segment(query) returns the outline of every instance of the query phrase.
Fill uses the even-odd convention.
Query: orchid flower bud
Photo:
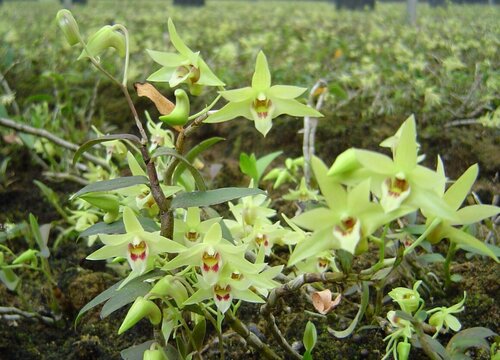
[[[410,350],[411,348],[411,344],[407,342],[399,342],[397,346],[397,350],[398,358],[400,360],[407,360],[409,357]]]
[[[119,335],[126,331],[136,324],[140,320],[145,317],[147,317],[153,325],[158,325],[161,321],[161,311],[155,303],[142,297],[138,297],[133,304],[129,310],[125,318],[118,331]]]
[[[418,292],[418,288],[422,282],[421,279],[414,284],[413,289],[411,289],[400,287],[396,288],[389,292],[389,296],[396,302],[398,303],[402,310],[410,314],[417,310],[422,300]]]
[[[37,256],[38,251],[33,249],[29,249],[25,251],[14,260],[12,264],[15,265],[25,263],[29,263],[32,265],[36,266],[38,262]]]
[[[151,290],[149,294],[156,296],[171,296],[179,307],[182,307],[183,302],[188,298],[188,294],[183,284],[172,276],[168,275],[158,281],[155,285]]]
[[[157,349],[153,350],[149,349],[145,351],[143,355],[143,360],[166,360],[166,358],[161,350]]]
[[[126,47],[125,36],[120,32],[116,30],[115,26],[106,25],[99,30],[89,38],[86,50],[83,50],[81,54],[78,59],[79,60],[86,57],[93,57],[97,56],[105,50],[110,47],[116,49],[120,57],[124,57],[126,53]]]
[[[178,89],[174,92],[176,99],[176,105],[174,109],[170,114],[166,115],[160,116],[160,120],[172,126],[181,126],[187,123],[189,115],[190,109],[190,104],[189,99],[186,92],[182,89]]]
[[[64,9],[59,11],[56,16],[56,19],[60,28],[61,28],[66,39],[71,46],[75,45],[79,43],[81,38],[78,25],[72,14],[69,10]]]

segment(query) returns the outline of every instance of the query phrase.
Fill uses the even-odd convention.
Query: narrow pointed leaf
[[[266,193],[260,189],[230,187],[226,188],[222,188],[214,190],[202,191],[197,191],[178,194],[172,201],[171,208],[183,208],[209,206],[226,202],[232,200],[248,196],[252,196],[261,194],[265,195]]]
[[[84,237],[101,234],[122,234],[126,233],[124,224],[122,219],[117,221],[110,224],[104,222],[100,222],[95,224],[88,228],[79,235],[79,237]],[[159,226],[155,221],[149,218],[139,216],[138,219],[145,231],[150,232],[155,232],[160,230]]]
[[[116,134],[114,135],[108,135],[104,136],[94,139],[88,141],[81,145],[75,153],[73,159],[73,164],[74,166],[82,154],[95,145],[104,142],[115,140],[128,140],[138,144],[142,143],[137,136],[129,134]]]
[[[114,190],[133,186],[141,184],[149,184],[148,178],[144,176],[131,176],[127,177],[123,177],[107,180],[92,183],[86,186],[70,197],[70,200],[74,199],[88,193],[101,192]]]
[[[134,345],[128,348],[121,351],[120,354],[122,360],[142,360],[144,352],[149,349],[154,342],[155,344],[155,340],[150,340],[145,342],[138,345]]]
[[[497,257],[493,251],[483,242],[471,235],[462,231],[451,226],[446,226],[445,232],[447,237],[452,241],[458,244],[458,245],[462,245],[470,247],[484,254],[489,256],[498,263],[499,261]]]
[[[29,215],[29,219],[31,232],[40,250],[41,255],[45,258],[48,258],[50,255],[50,250],[48,249],[46,241],[48,240],[48,234],[45,235],[47,235],[45,239],[42,236],[41,228],[40,228],[37,220],[34,215],[30,213]]]
[[[195,181],[198,188],[202,191],[206,190],[206,186],[202,176],[196,168],[192,165],[190,161],[181,155],[174,149],[167,148],[163,147],[159,147],[154,153],[152,157],[165,156],[170,156],[174,157],[182,162],[185,166],[191,173]]]
[[[329,333],[333,335],[337,338],[344,338],[350,335],[354,331],[357,324],[363,315],[365,311],[368,304],[369,298],[369,289],[368,282],[363,282],[362,288],[361,303],[358,312],[352,322],[347,329],[342,331],[338,331],[328,328]]]
[[[220,137],[212,137],[201,142],[192,148],[185,156],[188,161],[193,162],[197,156],[201,154],[204,151],[221,141],[226,139]],[[182,173],[186,170],[186,166],[184,163],[180,163],[176,168],[173,175],[173,182],[176,183]]]
[[[256,167],[259,180],[262,176],[267,167],[271,164],[272,161],[283,153],[283,151],[276,151],[260,158],[256,161]]]

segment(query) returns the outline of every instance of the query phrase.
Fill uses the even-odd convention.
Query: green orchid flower
[[[217,123],[227,121],[240,116],[247,118],[249,120],[254,121],[256,129],[265,136],[270,130],[272,126],[272,119],[284,114],[301,117],[305,116],[322,117],[323,115],[314,109],[295,100],[299,96],[304,93],[307,89],[293,86],[279,85],[271,86],[271,76],[266,57],[262,51],[257,56],[255,71],[253,75],[251,87],[219,92],[229,103],[215,113],[209,116],[205,122],[208,123]]]
[[[162,123],[154,123],[147,114],[148,119],[147,124],[147,128],[150,135],[151,144],[148,150],[152,152],[158,147],[162,147],[173,148],[175,147],[174,142],[174,134],[169,130],[162,129]]]
[[[179,36],[173,23],[172,19],[168,18],[168,28],[171,41],[178,53],[162,52],[151,50],[147,50],[152,59],[163,67],[148,77],[147,81],[162,82],[168,82],[172,89],[182,83],[187,84],[192,95],[199,95],[204,86],[223,86],[225,85],[210,69],[198,52],[194,52],[188,48]]]
[[[354,187],[348,192],[340,185],[327,176],[327,167],[319,158],[313,157],[311,165],[320,188],[328,207],[320,207],[306,212],[292,219],[295,224],[307,230],[314,231],[311,237],[297,245],[289,260],[289,265],[293,265],[299,261],[327,250],[336,249],[343,249],[353,254],[362,250],[366,245],[366,238],[382,225],[402,215],[396,212],[386,214],[380,205],[370,202],[370,181],[366,180]]]
[[[122,203],[137,210],[145,209],[151,217],[156,216],[159,212],[159,208],[152,194],[150,187],[144,184],[141,184],[117,190],[115,191],[125,197]],[[134,156],[129,151],[126,157],[131,172],[133,176],[143,176],[147,177],[146,173]],[[163,184],[159,184],[166,197],[169,197],[183,189],[179,186],[168,186]]]
[[[113,156],[119,161],[124,160],[127,153],[127,148],[123,142],[119,140],[111,140],[113,141],[108,141],[101,144],[106,148],[106,161],[109,162]],[[92,124],[92,128],[99,138],[105,135],[94,126]]]
[[[250,225],[252,226],[258,222],[265,223],[272,223],[268,219],[276,214],[275,210],[269,208],[270,202],[266,195],[262,195],[257,195],[244,197],[240,199],[238,204],[234,205],[230,201],[229,206],[230,210],[237,222],[243,226]],[[249,188],[253,188],[253,181],[249,184]]]
[[[466,299],[466,292],[464,292],[464,298],[458,303],[448,308],[446,307],[440,307],[432,309],[426,312],[429,314],[432,314],[429,320],[429,324],[435,327],[436,331],[432,338],[436,338],[441,330],[441,329],[445,328],[446,332],[450,329],[456,332],[461,329],[461,325],[459,320],[452,314],[462,312],[464,309],[464,303]]]
[[[125,234],[107,235],[102,234],[98,236],[105,245],[91,254],[86,259],[93,260],[102,260],[110,258],[122,257],[127,259],[132,271],[120,286],[121,288],[132,279],[144,273],[152,268],[155,256],[164,253],[178,253],[184,251],[185,247],[178,243],[159,235],[159,232],[149,232],[145,231],[131,208],[125,207],[123,211],[123,220],[126,232]]]
[[[330,269],[334,271],[339,271],[335,263],[335,256],[333,255],[333,251],[324,251],[317,254],[301,261],[295,265],[301,273],[317,273],[317,272],[321,273],[325,272]]]
[[[207,284],[214,285],[218,280],[223,266],[227,263],[237,263],[242,270],[249,272],[255,271],[254,265],[245,259],[244,254],[247,246],[235,246],[222,238],[222,231],[219,223],[214,223],[206,233],[201,243],[197,244],[179,252],[175,258],[163,266],[164,270],[171,270],[187,265],[200,267],[204,280]]]
[[[312,200],[317,201],[318,199],[318,191],[309,189],[306,183],[305,177],[301,179],[299,187],[295,190],[289,190],[288,194],[283,195],[283,200],[294,201],[301,201],[303,202]]]
[[[243,237],[240,241],[244,244],[248,244],[248,250],[252,250],[256,251],[262,247],[263,247],[265,251],[265,255],[269,256],[271,252],[272,248],[275,243],[283,243],[283,237],[286,233],[288,231],[281,227],[279,223],[271,224],[259,221],[253,225],[251,230],[247,236]]]
[[[220,222],[221,217],[212,218],[201,222],[201,210],[197,207],[192,207],[185,210],[185,215],[183,219],[174,219],[174,240],[178,242],[183,243],[186,247],[190,247],[201,242],[205,234],[206,234],[213,224]]]
[[[401,309],[407,313],[411,314],[418,309],[420,305],[423,301],[420,296],[418,289],[422,282],[421,280],[414,283],[413,289],[410,289],[402,287],[398,287],[390,291],[388,295],[393,299],[393,301],[397,302]]]
[[[438,157],[438,163],[437,172],[441,178],[438,188],[439,192],[443,199],[450,208],[454,210],[455,220],[451,221],[444,219],[440,219],[436,215],[426,211],[422,212],[427,219],[426,225],[429,226],[438,219],[439,223],[427,238],[432,243],[437,243],[443,239],[447,238],[459,245],[472,247],[489,256],[498,262],[498,258],[495,254],[486,244],[475,237],[455,227],[456,226],[466,226],[497,215],[500,209],[499,207],[491,205],[471,205],[460,208],[470,191],[478,175],[479,170],[477,164],[470,166],[450,188],[445,192],[446,177],[444,171],[444,167],[441,158]]]
[[[394,360],[407,360],[411,345],[407,342],[411,339],[412,335],[415,331],[413,326],[410,321],[398,317],[395,311],[389,311],[387,314],[387,318],[391,324],[392,330],[391,334],[384,338],[384,341],[388,341],[386,348],[386,353],[382,359],[382,360],[386,360],[392,355]],[[402,344],[408,344],[406,345],[400,345]]]
[[[453,211],[439,196],[435,190],[435,185],[441,181],[439,175],[435,172],[418,164],[418,146],[416,140],[416,126],[414,117],[410,116],[401,127],[397,142],[393,149],[393,158],[371,151],[356,149],[350,149],[338,156],[327,174],[334,179],[345,184],[356,184],[367,178],[371,178],[371,190],[378,197],[385,212],[389,213],[403,206],[415,209],[420,209],[434,213],[445,219],[454,219]]]
[[[271,280],[281,272],[282,266],[274,267],[260,273],[251,272],[249,273],[237,271],[231,264],[226,264],[222,270],[220,275],[215,284],[208,283],[203,277],[199,276],[197,285],[198,289],[190,298],[186,300],[185,305],[195,304],[211,298],[215,303],[220,312],[224,313],[228,310],[232,303],[233,299],[239,299],[247,302],[260,303],[264,303],[264,300],[251,289],[253,289],[267,297],[268,290],[278,286],[278,282]],[[238,266],[240,263],[234,263]]]

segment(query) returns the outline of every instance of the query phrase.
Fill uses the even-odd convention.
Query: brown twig
[[[243,323],[237,318],[229,311],[228,311],[225,316],[230,326],[249,344],[261,353],[265,358],[275,360],[279,360],[281,359],[268,345],[264,343],[253,333],[248,329],[244,323]]]
[[[56,322],[53,318],[41,315],[37,313],[24,311],[20,309],[13,307],[3,307],[3,305],[0,309],[0,318],[4,318],[8,320],[17,320],[21,318],[36,319],[48,325],[52,325]]]
[[[74,151],[78,150],[79,146],[75,144],[60,138],[46,130],[32,127],[28,125],[20,123],[10,119],[0,117],[0,125],[7,127],[26,133],[38,136],[46,139],[64,148]],[[96,157],[85,152],[82,156],[86,159],[109,170],[110,168],[108,163],[104,160]]]

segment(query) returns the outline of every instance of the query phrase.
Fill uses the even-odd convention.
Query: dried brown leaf
[[[161,115],[166,115],[170,114],[173,110],[176,105],[173,103],[160,93],[152,84],[146,82],[144,83],[135,83],[134,86],[137,92],[138,96],[142,97],[146,97],[150,99],[155,105],[157,109]]]

